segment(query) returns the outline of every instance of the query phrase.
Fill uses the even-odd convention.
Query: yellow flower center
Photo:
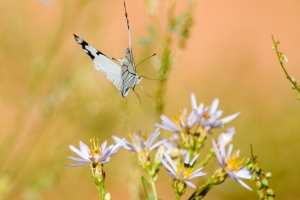
[[[205,112],[202,116],[202,120],[206,120],[210,118],[212,116],[207,112]]]
[[[243,165],[244,167],[245,159],[246,158],[240,159],[240,156],[238,155],[236,155],[235,151],[232,156],[228,159],[226,163],[226,167],[225,168],[229,169],[231,171],[238,171]]]
[[[192,169],[190,165],[185,163],[183,164],[177,169],[176,176],[179,177],[180,177],[180,172],[183,171],[182,177],[185,179],[188,179],[190,176],[192,172]]]
[[[175,114],[173,117],[173,120],[172,120],[177,127],[181,127],[180,122],[181,120],[181,123],[185,124],[183,123],[185,122],[183,117],[182,116],[182,115]]]
[[[139,134],[138,136],[135,132],[133,134],[129,134],[129,138],[131,139],[131,144],[136,147],[136,143],[134,142],[133,137],[137,139],[136,140],[139,142],[140,142],[142,137],[143,140],[143,144],[145,147],[146,143],[147,139],[148,141],[148,137],[147,135],[143,135]]]
[[[91,150],[90,156],[94,158],[98,156],[101,156],[102,154],[101,150],[100,149],[99,143],[99,139],[92,138],[91,140],[90,138],[90,152]]]

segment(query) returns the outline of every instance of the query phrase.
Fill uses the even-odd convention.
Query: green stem
[[[218,185],[224,182],[225,180],[228,176],[226,173],[226,171],[221,168],[217,170],[216,170],[212,176],[211,176],[207,182],[202,185],[199,186],[192,195],[189,199],[190,200],[199,200],[205,197],[205,196],[210,190],[214,185]]]
[[[280,64],[285,74],[287,79],[291,82],[294,88],[300,93],[300,88],[298,88],[298,86],[296,84],[289,75],[284,66],[283,63],[280,58],[281,58],[281,52],[280,54],[277,47],[277,43],[274,38],[272,34],[272,38],[274,45],[275,50]]]
[[[156,189],[154,177],[153,179],[151,176],[150,181],[151,185],[154,197],[155,200],[157,200],[158,199]]]
[[[181,196],[177,194],[176,195],[176,200],[180,200]]]
[[[212,185],[211,180],[208,181],[204,184],[197,188],[197,189],[192,195],[189,199],[190,200],[199,200],[203,198],[209,191],[213,186],[213,183]]]
[[[211,149],[209,153],[206,157],[205,160],[204,160],[195,166],[195,168],[203,167],[206,166],[211,159],[211,158],[215,157],[215,154],[213,149]]]
[[[105,198],[104,183],[105,182],[101,182],[99,183],[98,183],[97,187],[99,192],[100,200],[104,200]]]

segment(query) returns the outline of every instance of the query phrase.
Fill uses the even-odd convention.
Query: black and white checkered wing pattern
[[[121,77],[121,68],[113,61],[105,55],[90,45],[82,39],[77,36],[74,33],[75,38],[77,42],[83,49],[88,56],[93,60],[95,69],[103,73],[107,79],[108,79],[116,86],[119,91],[121,91],[122,84]]]

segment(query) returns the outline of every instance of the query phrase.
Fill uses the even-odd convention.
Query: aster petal
[[[90,163],[76,163],[72,164],[64,165],[67,167],[75,167],[85,165]]]
[[[80,150],[83,156],[84,154],[85,158],[87,156],[89,156],[90,152],[90,150],[88,146],[81,141],[79,142]]]
[[[171,172],[167,172],[167,174],[176,179],[177,178],[176,174],[174,174]]]
[[[124,148],[131,151],[137,152],[137,151],[136,147],[131,144],[130,143],[126,141],[126,144],[122,147]]]
[[[184,183],[188,186],[192,188],[196,188],[196,187],[192,182],[188,181],[184,181]]]
[[[105,150],[107,145],[107,141],[104,141],[101,146],[101,150]]]
[[[219,120],[216,121],[211,124],[211,128],[222,128],[223,126],[222,122]]]
[[[110,157],[108,157],[104,160],[100,160],[97,162],[100,162],[102,164],[108,163],[110,161]]]
[[[233,146],[231,143],[228,147],[226,157],[227,160],[230,156],[233,148]]]
[[[134,151],[135,151],[135,149],[131,143],[130,143],[125,139],[123,138],[121,140],[121,138],[114,136],[111,137],[114,139],[115,143],[118,143],[123,139],[124,139],[123,142],[123,148],[127,150]]]
[[[122,138],[124,139],[115,145],[113,147],[110,154],[110,157],[118,152],[123,146],[123,141],[126,139]]]
[[[209,110],[209,114],[212,114],[216,112],[219,102],[219,99],[217,98],[215,98],[212,103]]]
[[[183,177],[184,170],[183,172],[182,168],[179,173],[179,180],[185,180]]]
[[[134,145],[133,145],[135,148],[137,152],[141,150],[142,148],[139,142],[138,140],[137,142],[137,138],[133,136],[132,135],[132,140],[134,143]]]
[[[217,117],[218,118],[223,114],[223,110],[219,110],[215,112],[215,114]]]
[[[93,162],[102,162],[106,160],[108,158],[109,158],[110,151],[109,150],[105,150],[107,151],[103,152],[102,156],[100,156]]]
[[[251,179],[252,175],[252,172],[246,169],[246,167],[243,167],[239,169],[236,173],[237,176],[241,178],[247,179]]]
[[[184,163],[188,164],[189,163],[189,159],[190,153],[189,152],[185,155],[184,162]]]
[[[70,160],[81,162],[88,163],[92,162],[88,159],[80,158],[69,156],[66,157],[70,159],[72,159]]]
[[[240,179],[238,179],[237,182],[239,183],[245,188],[251,191],[252,191],[252,188],[251,188],[245,183]]]
[[[197,105],[195,96],[193,92],[191,94],[191,101],[192,107],[193,109],[197,109]]]
[[[88,146],[87,145],[80,141],[80,146],[81,154],[86,158],[88,158],[90,154],[90,150]]]
[[[201,154],[198,154],[195,156],[194,157],[190,163],[189,163],[192,167],[194,163],[199,156]]]
[[[164,155],[167,160],[171,166],[174,170],[176,172],[177,171],[177,167],[173,161],[170,157],[170,156],[165,153],[164,154]]]
[[[180,130],[174,123],[174,122],[164,115],[161,115],[162,125],[156,123],[155,126],[156,126],[163,129],[171,131],[180,131]]]
[[[120,138],[116,136],[112,136],[112,138],[113,138],[115,142],[117,142],[121,141],[121,138]]]
[[[134,146],[126,140],[123,141],[124,145],[123,148],[124,148],[131,151],[137,152],[137,150],[135,146]]]
[[[203,169],[203,167],[199,167],[201,168],[196,168],[198,169],[194,170],[192,174],[196,174],[197,173]]]
[[[146,147],[144,140],[142,137],[139,137],[138,139],[139,141],[140,149],[145,149]]]
[[[206,175],[208,173],[199,172],[198,173],[191,175],[188,179],[188,180],[198,177]]]
[[[168,164],[164,159],[160,158],[161,163],[167,168],[169,172],[175,175],[176,178],[176,171],[174,171],[174,169],[168,165]]]
[[[212,138],[212,143],[214,151],[218,161],[219,164],[222,168],[224,165],[223,160],[221,156],[218,148],[214,140]]]
[[[169,140],[168,138],[161,140],[153,145],[149,148],[150,151],[165,143],[165,142]]]
[[[158,128],[153,132],[151,133],[147,141],[146,142],[146,148],[149,148],[153,143],[160,133],[159,128]]]
[[[232,172],[230,170],[226,170],[227,174],[233,179],[239,183],[244,187],[247,189],[252,191],[252,189],[245,183],[240,179]]]
[[[240,115],[241,112],[236,113],[234,114],[221,119],[220,119],[222,122],[224,124],[229,122],[236,118],[239,114]]]
[[[224,159],[226,155],[225,154],[225,147],[224,142],[222,137],[219,142],[220,150],[222,159]]]
[[[86,154],[81,152],[80,150],[76,148],[72,145],[69,145],[69,148],[75,153],[79,156],[83,158],[87,158],[86,159],[90,156],[86,156]]]
[[[197,111],[198,114],[202,114],[209,108],[204,109],[204,104],[202,103],[198,106]]]

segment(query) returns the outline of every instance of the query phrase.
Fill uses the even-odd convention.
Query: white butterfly
[[[121,67],[118,65],[111,59],[102,53],[74,34],[75,38],[77,42],[91,58],[93,60],[95,69],[103,73],[117,88],[122,96],[123,97],[127,97],[130,87],[134,90],[135,86],[139,84],[143,77],[138,76],[134,62],[132,51],[131,42],[130,30],[129,26],[129,22],[126,9],[125,0],[124,2],[125,14],[127,26],[129,44],[129,48],[126,49],[124,53],[127,59],[117,59],[120,63]]]

